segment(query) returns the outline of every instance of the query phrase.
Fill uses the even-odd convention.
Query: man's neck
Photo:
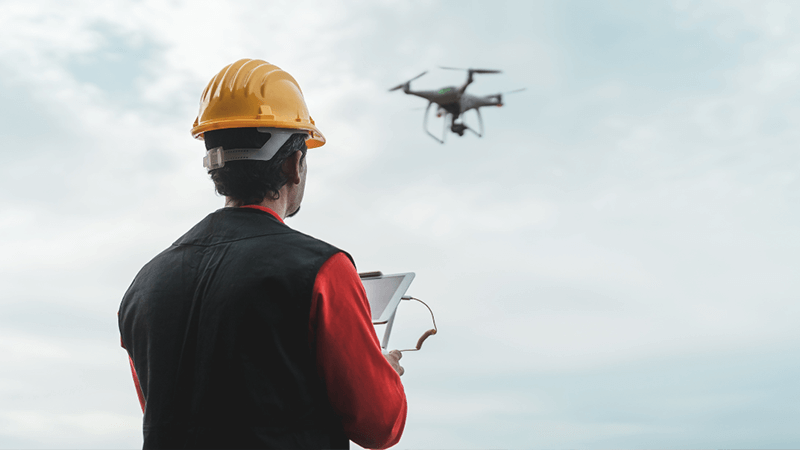
[[[286,218],[288,206],[288,202],[286,200],[286,195],[280,195],[277,200],[269,199],[265,199],[260,203],[256,204],[259,206],[267,207],[276,213],[282,220]],[[226,197],[225,207],[234,207],[236,206],[234,202],[230,197]]]

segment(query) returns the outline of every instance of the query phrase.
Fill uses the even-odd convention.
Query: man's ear
[[[286,178],[288,183],[297,184],[301,183],[301,176],[302,152],[298,150],[291,156],[284,161],[282,169],[283,173]]]

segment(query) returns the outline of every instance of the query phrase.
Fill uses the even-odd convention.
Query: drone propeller
[[[503,96],[507,94],[520,92],[526,90],[526,88],[522,88],[514,90],[486,96],[490,98],[493,97],[497,99],[498,103],[502,104],[502,100]]]
[[[410,79],[404,83],[402,83],[388,90],[390,91],[394,91],[402,88],[410,83],[410,82],[415,80],[419,78],[427,73],[427,71],[425,71],[420,74]]]
[[[449,67],[439,66],[441,69],[452,70],[460,70],[481,74],[490,74],[501,73],[503,72],[499,70],[487,69],[469,69]]]

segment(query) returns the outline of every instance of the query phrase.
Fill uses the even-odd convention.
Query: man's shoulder
[[[263,211],[247,208],[233,208],[227,207],[215,211],[209,214],[178,239],[173,245],[211,246],[266,236],[298,233],[270,214]]]
[[[351,255],[346,251],[325,241],[319,239],[301,232],[295,230],[293,235],[299,242],[309,246],[309,248],[315,249],[325,260],[338,253],[343,253],[355,266],[355,263]]]

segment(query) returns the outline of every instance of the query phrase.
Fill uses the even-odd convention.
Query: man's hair
[[[298,133],[292,135],[269,161],[251,160],[236,160],[226,162],[224,166],[209,172],[217,193],[231,198],[235,206],[241,206],[261,203],[266,198],[276,200],[280,197],[279,191],[288,181],[282,170],[283,163],[298,151],[302,151],[301,164],[305,157],[307,149],[305,142],[306,134]],[[267,133],[261,133],[255,128],[234,128],[208,131],[203,134],[207,150],[222,146],[223,149],[258,148],[262,147],[271,136]]]

